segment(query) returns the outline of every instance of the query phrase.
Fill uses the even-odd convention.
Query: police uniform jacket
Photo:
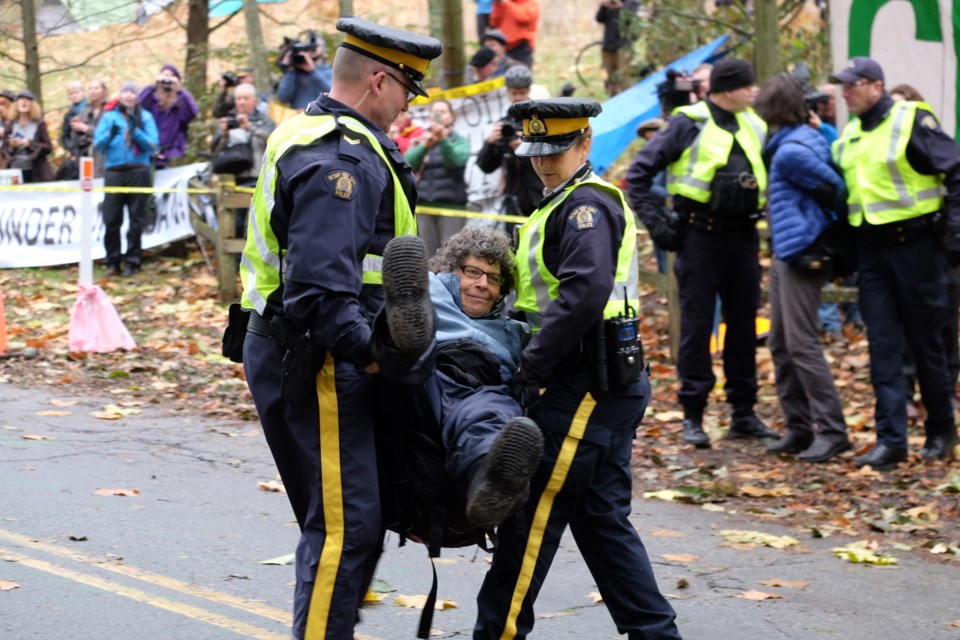
[[[906,149],[906,159],[919,174],[930,175],[943,174],[943,184],[947,191],[944,202],[944,213],[947,217],[948,225],[947,248],[953,251],[960,251],[960,146],[944,132],[930,112],[919,108]],[[877,128],[887,117],[895,101],[885,94],[878,102],[860,116],[861,127],[863,131],[871,131]]]
[[[331,351],[337,357],[364,367],[373,361],[370,324],[383,302],[382,286],[361,285],[364,254],[382,255],[387,242],[394,237],[394,197],[405,197],[412,203],[417,200],[412,172],[395,143],[374,124],[352,109],[328,96],[321,96],[304,111],[308,115],[329,114],[356,118],[374,133],[404,186],[404,194],[395,194],[392,179],[381,158],[360,135],[345,134],[335,131],[314,145],[294,148],[278,161],[277,201],[270,221],[281,245],[287,248],[281,287],[269,297],[266,315],[282,313],[310,331],[314,345]]]
[[[678,159],[688,147],[693,144],[700,132],[700,128],[695,121],[683,114],[677,114],[668,118],[666,126],[644,146],[631,165],[626,176],[627,193],[631,207],[642,222],[649,227],[658,218],[654,198],[650,192],[653,181],[656,175]],[[735,133],[739,126],[735,114],[721,108],[706,100],[715,123],[724,130]],[[674,209],[682,212],[703,210],[706,205],[678,195],[674,197]],[[746,164],[745,168],[749,169],[749,163],[735,140],[731,158],[731,162],[738,154]]]
[[[543,244],[543,260],[545,265],[559,280],[558,296],[545,310],[540,331],[536,333],[521,355],[520,366],[542,384],[547,384],[554,376],[592,366],[592,333],[602,318],[614,287],[618,252],[626,227],[626,220],[619,203],[609,193],[586,186],[574,190],[546,222]],[[593,170],[588,162],[576,172],[570,180],[553,191],[540,204],[541,208],[572,183],[583,179]],[[593,210],[591,222],[570,213],[584,207]]]

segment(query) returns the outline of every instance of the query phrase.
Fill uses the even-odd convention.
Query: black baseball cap
[[[868,57],[854,57],[849,62],[845,68],[836,72],[829,77],[829,81],[834,84],[851,83],[855,82],[860,79],[866,79],[874,81],[884,82],[884,74],[880,65],[874,60]]]
[[[483,47],[474,53],[469,62],[470,66],[478,68],[484,67],[494,61],[496,54],[493,50],[487,47]]]

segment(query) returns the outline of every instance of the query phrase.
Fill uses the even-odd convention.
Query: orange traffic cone
[[[6,353],[8,344],[7,341],[7,332],[5,315],[4,298],[2,291],[0,291],[0,356]]]

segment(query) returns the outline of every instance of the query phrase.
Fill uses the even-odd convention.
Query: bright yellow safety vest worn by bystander
[[[568,187],[542,208],[535,211],[519,229],[518,246],[516,254],[516,278],[517,300],[514,304],[515,308],[525,312],[527,321],[534,334],[541,329],[543,314],[550,303],[558,297],[559,281],[556,275],[550,272],[543,260],[543,246],[546,224],[552,212],[558,208],[575,189],[586,187],[595,188],[609,193],[620,203],[626,223],[622,241],[618,251],[614,286],[604,311],[604,318],[611,318],[623,313],[625,301],[639,313],[636,222],[620,190],[591,173],[590,177]]]
[[[841,170],[848,189],[848,218],[851,226],[860,227],[865,219],[869,225],[881,225],[915,218],[938,211],[942,208],[942,176],[920,174],[907,162],[906,151],[919,108],[933,112],[927,103],[900,101],[894,103],[887,116],[878,127],[868,132],[862,131],[860,119],[853,119],[846,125],[841,136],[833,145],[834,161]]]
[[[759,192],[758,208],[762,209],[766,201],[767,173],[762,154],[766,138],[767,125],[751,108],[734,114],[738,123],[738,131],[734,134],[717,125],[706,102],[702,101],[696,104],[675,109],[674,114],[684,114],[700,126],[700,133],[678,159],[669,165],[667,176],[667,190],[672,195],[679,195],[700,203],[708,203],[711,198],[711,185],[718,171],[728,165],[735,139],[743,150],[752,168]]]
[[[365,138],[381,158],[391,174],[394,188],[394,236],[417,233],[416,221],[396,171],[376,137],[365,125],[355,118],[344,116],[337,118],[329,114],[314,116],[300,114],[281,124],[268,139],[261,171],[252,200],[245,247],[242,255],[240,272],[243,285],[242,306],[247,309],[253,309],[263,316],[270,295],[279,288],[281,268],[286,249],[281,248],[271,225],[271,216],[275,206],[278,176],[277,166],[281,158],[292,149],[299,146],[309,146],[339,128],[348,130]],[[382,284],[382,255],[366,254],[363,261],[362,284]],[[327,213],[319,210],[318,216]]]

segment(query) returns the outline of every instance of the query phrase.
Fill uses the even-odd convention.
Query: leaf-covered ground
[[[690,502],[693,508],[733,511],[784,524],[804,535],[835,536],[838,546],[865,540],[880,540],[882,548],[913,548],[935,560],[960,561],[960,470],[955,463],[923,463],[916,453],[923,444],[922,425],[913,425],[910,435],[911,460],[892,472],[854,469],[852,458],[872,444],[873,395],[869,383],[867,345],[863,334],[847,329],[845,338],[825,346],[842,398],[855,449],[827,465],[799,464],[792,457],[767,455],[764,443],[721,440],[729,421],[729,408],[722,400],[722,369],[717,359],[718,388],[708,408],[704,424],[715,443],[710,450],[697,450],[679,440],[682,414],[676,400],[676,376],[667,354],[667,321],[665,301],[654,290],[643,293],[643,330],[646,354],[654,376],[654,395],[647,415],[638,432],[634,462],[637,492],[656,498]],[[167,412],[198,414],[227,421],[257,419],[241,368],[220,356],[220,341],[226,316],[225,307],[215,297],[216,280],[200,257],[177,258],[160,255],[150,258],[136,277],[99,280],[139,347],[135,351],[100,354],[70,354],[67,345],[71,311],[77,294],[77,268],[44,268],[0,271],[0,288],[5,298],[9,354],[0,360],[0,381],[46,391],[43,395],[112,396],[120,406],[152,404]],[[782,426],[769,352],[762,345],[758,350],[760,386],[759,416],[780,430]]]

